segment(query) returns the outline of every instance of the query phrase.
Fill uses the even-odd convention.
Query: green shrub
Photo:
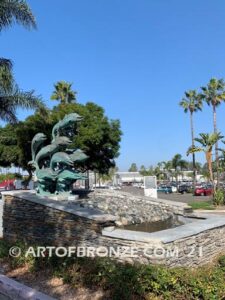
[[[224,299],[225,293],[225,255],[220,257],[217,265],[211,266],[201,267],[194,270],[186,268],[175,268],[171,269],[162,266],[158,266],[122,263],[117,262],[108,258],[88,258],[68,257],[60,258],[55,256],[51,257],[46,256],[42,258],[37,258],[27,257],[23,254],[20,258],[11,258],[10,262],[13,267],[28,264],[31,272],[38,272],[43,271],[62,278],[64,282],[74,287],[79,287],[100,288],[107,291],[107,299],[117,300],[121,299],[126,300],[136,299],[163,300],[177,299],[182,300],[211,300]],[[2,240],[0,242],[0,253],[2,253],[2,257],[8,256],[8,250],[10,246]],[[28,247],[22,243],[15,243],[22,249],[22,253],[25,253]]]
[[[219,266],[225,270],[225,255],[221,256],[218,260]]]
[[[17,179],[21,179],[23,178],[21,174],[17,173],[10,173],[6,174],[0,174],[0,182],[5,181],[3,180]]]
[[[220,189],[219,189],[215,190],[215,191],[213,195],[213,201],[214,205],[223,205],[225,203],[225,199],[224,190]]]
[[[3,258],[8,257],[9,253],[10,246],[5,240],[1,239],[0,240],[0,258]]]

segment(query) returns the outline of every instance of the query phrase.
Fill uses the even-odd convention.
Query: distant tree
[[[196,162],[196,168],[197,172],[199,172],[200,173],[202,169],[202,164],[200,162]]]
[[[188,162],[182,159],[182,155],[181,154],[177,154],[172,158],[171,163],[171,169],[175,169],[173,171],[173,176],[177,177],[176,178],[177,183],[178,181],[178,175],[180,175],[182,170],[188,168]]]
[[[21,122],[17,125],[16,133],[17,141],[17,145],[19,149],[19,158],[18,160],[19,166],[28,172],[29,176],[27,180],[29,183],[29,181],[32,177],[32,172],[33,170],[31,166],[31,165],[27,163],[32,160],[31,153],[31,143],[33,138],[35,134],[41,132],[45,133],[48,138],[45,144],[50,143],[51,138],[50,137],[51,135],[52,121],[50,117],[50,114],[46,116],[38,112],[35,112],[37,113],[33,115],[28,117],[25,121]]]
[[[155,171],[153,166],[149,166],[149,167],[146,171],[146,175],[144,176],[155,176]]]
[[[11,125],[7,125],[3,128],[0,128],[0,166],[6,168],[11,167],[12,163],[16,166],[18,166],[19,155],[20,153],[19,149],[17,145],[16,128],[15,126]]]
[[[128,171],[131,172],[137,172],[138,170],[136,163],[132,163]]]
[[[141,165],[139,172],[141,175],[145,176],[146,172],[146,169],[144,165]]]
[[[177,171],[180,164],[181,158],[182,160],[182,156],[181,154],[178,154],[174,155],[174,156],[171,161],[171,165],[174,170],[175,168],[175,171]]]
[[[172,162],[170,161],[163,161],[162,164],[163,164],[163,168],[166,179],[169,180],[170,178],[172,166]]]
[[[72,85],[73,84],[65,81],[58,81],[54,86],[55,89],[51,97],[52,100],[56,100],[60,101],[61,104],[65,104],[72,103],[76,102],[76,91],[74,91],[71,89]]]
[[[195,162],[196,169],[197,173],[201,173],[202,171],[203,166],[202,165],[200,162]],[[194,163],[190,162],[188,164],[188,169],[189,171],[193,171],[193,164]],[[194,177],[194,174],[193,175]]]
[[[202,96],[208,105],[212,106],[213,110],[213,120],[214,134],[218,133],[217,132],[217,117],[216,110],[219,105],[223,102],[225,101],[225,83],[223,79],[220,79],[212,78],[209,82],[206,87],[202,87]],[[218,140],[215,144],[216,161],[217,171],[217,184],[219,181],[219,161],[218,144]]]
[[[154,174],[157,178],[158,179],[160,180],[164,178],[164,173],[163,173],[161,168],[158,166],[157,165],[154,169]]]
[[[219,164],[220,172],[224,172],[223,173],[225,172],[225,149],[223,148],[221,148],[217,149],[221,152],[219,156]],[[222,143],[225,144],[225,142],[223,139]],[[224,173],[223,176],[225,179],[225,175]]]
[[[109,169],[115,167],[115,158],[119,157],[120,142],[122,133],[119,120],[109,120],[107,117],[103,108],[92,102],[89,102],[84,105],[76,103],[64,105],[61,104],[54,108],[51,114],[52,119],[54,124],[65,116],[65,114],[75,112],[84,118],[83,119],[79,126],[77,134],[73,141],[72,147],[77,147],[83,150],[90,157],[85,163],[85,168],[95,171],[101,174],[107,174]]]
[[[185,113],[189,113],[190,115],[191,135],[192,143],[192,147],[194,147],[194,134],[193,115],[194,113],[202,109],[202,96],[199,94],[198,94],[196,90],[190,90],[185,92],[185,97],[181,100],[179,104],[183,108]],[[192,153],[193,168],[194,178],[194,187],[196,184],[196,170],[195,157],[195,153]]]
[[[210,134],[206,133],[200,133],[200,138],[195,138],[195,142],[196,141],[201,144],[202,147],[195,147],[197,146],[192,147],[192,146],[188,149],[187,154],[188,156],[190,153],[197,152],[204,152],[205,154],[209,172],[210,178],[211,183],[214,185],[213,169],[212,156],[212,151],[213,147],[217,142],[223,138],[223,136],[219,133],[214,133]]]
[[[35,115],[28,117],[24,122],[19,122],[17,126],[9,125],[7,127],[0,130],[0,157],[4,150],[5,155],[1,157],[0,165],[1,167],[1,161],[9,166],[15,162],[29,173],[30,177],[32,176],[32,168],[28,163],[31,159],[31,142],[35,134],[42,131],[48,137],[46,144],[50,143],[51,139],[51,131],[54,124],[65,116],[65,114],[75,112],[82,116],[83,119],[79,126],[79,130],[75,129],[76,135],[71,146],[71,147],[82,149],[89,157],[85,164],[75,166],[81,170],[81,171],[92,170],[100,174],[109,174],[109,170],[115,167],[115,158],[117,158],[119,154],[120,142],[122,133],[120,127],[120,122],[117,120],[109,120],[105,115],[103,108],[93,103],[87,103],[86,105],[78,104],[74,104],[60,105],[56,107],[46,116],[37,111]],[[10,142],[11,144],[10,152],[8,151]],[[6,156],[8,152],[10,155]]]
[[[188,170],[188,164],[189,166],[188,161],[181,159],[179,165],[181,171],[186,170]]]
[[[113,167],[115,168],[111,168],[107,171],[109,172],[105,174],[99,174],[99,181],[100,179],[103,183],[109,181],[111,181],[112,182],[115,175],[118,169],[117,167]]]

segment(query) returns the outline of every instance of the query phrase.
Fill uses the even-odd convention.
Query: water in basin
[[[146,232],[150,232],[148,233],[159,231],[177,227],[186,223],[184,222],[183,222],[176,217],[172,217],[165,220],[161,220],[152,222],[145,222],[140,224],[136,224],[128,225],[124,226],[123,228],[127,230],[137,231]]]

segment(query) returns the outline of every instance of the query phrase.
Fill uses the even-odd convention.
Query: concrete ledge
[[[5,276],[0,274],[0,296],[3,295],[7,298],[11,300],[57,300],[44,294],[26,286],[17,282],[17,281],[11,279]]]
[[[37,195],[33,192],[33,194],[31,191],[27,192],[15,191],[9,191],[5,192],[2,192],[3,198],[8,195],[14,197],[24,200],[30,201],[39,204],[43,205],[47,207],[53,208],[57,210],[62,211],[73,214],[77,216],[93,220],[99,223],[102,223],[110,221],[115,221],[119,219],[115,216],[101,212],[100,210],[88,208],[83,208],[78,205],[74,204],[73,204],[71,208],[71,204],[67,203],[64,202],[66,201],[61,201],[51,200],[46,197],[42,197]]]

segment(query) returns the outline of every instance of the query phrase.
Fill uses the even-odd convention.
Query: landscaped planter
[[[194,267],[211,261],[220,253],[225,253],[225,218],[221,216],[187,213],[188,209],[186,204],[163,200],[144,197],[137,197],[135,207],[135,196],[125,193],[112,191],[103,192],[99,191],[88,199],[84,200],[71,204],[66,201],[57,201],[37,196],[28,192],[4,192],[4,207],[3,216],[4,238],[12,242],[20,240],[41,246],[59,245],[96,248],[111,249],[116,250],[110,252],[110,256],[121,261],[144,263],[164,264],[170,266],[187,266]],[[151,213],[154,220],[158,220],[161,214],[162,219],[172,215],[183,217],[192,217],[197,218],[184,225],[174,228],[151,233],[145,232],[126,230],[120,227],[122,218],[128,219],[133,216],[133,221],[146,206],[146,212],[142,220],[151,220]],[[101,198],[105,197],[108,208],[101,211],[90,207],[95,199]],[[105,212],[113,212],[110,204],[115,211],[114,215]],[[127,249],[126,253],[118,251],[119,249]],[[132,201],[132,207],[128,207],[129,201]],[[123,210],[123,203],[127,208]],[[118,203],[118,208],[116,211],[116,203]],[[129,256],[131,248],[133,252]],[[100,205],[104,204],[102,199]],[[89,205],[84,205],[84,201]]]

